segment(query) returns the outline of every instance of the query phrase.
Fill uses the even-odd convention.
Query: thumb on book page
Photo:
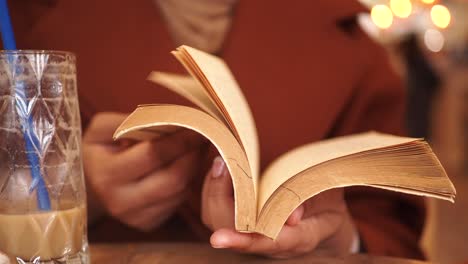
[[[286,224],[290,226],[294,226],[298,224],[301,221],[304,214],[304,206],[302,203],[299,207],[294,210],[288,218],[286,222]]]
[[[232,181],[226,166],[222,158],[218,156],[214,159],[212,167],[205,178],[202,195],[202,219],[205,225],[206,225],[214,231],[220,228],[234,228],[234,202]]]

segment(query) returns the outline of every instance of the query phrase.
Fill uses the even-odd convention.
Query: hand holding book
[[[344,255],[349,253],[357,233],[348,212],[344,196],[343,188],[326,191],[306,201],[291,214],[275,240],[253,233],[242,233],[234,230],[234,202],[232,184],[229,173],[221,158],[217,157],[214,161],[212,168],[205,178],[202,197],[202,220],[213,232],[210,241],[213,248],[228,248],[247,253],[258,254],[278,258],[292,257],[310,252],[317,249],[328,255]]]
[[[165,85],[170,89],[192,101],[200,109],[177,105],[144,105],[137,108],[121,125],[114,134],[114,138],[126,138],[142,140],[157,140],[184,129],[193,130],[207,138],[216,148],[226,164],[232,180],[234,199],[234,226],[237,231],[261,234],[276,240],[291,213],[304,202],[329,190],[352,186],[365,186],[416,195],[426,196],[453,201],[455,196],[455,189],[437,158],[428,144],[420,139],[401,137],[374,132],[369,132],[311,143],[292,150],[277,158],[264,172],[260,173],[258,140],[254,121],[249,106],[232,74],[222,60],[216,57],[186,46],[182,46],[172,53],[186,69],[192,77],[169,74],[153,73],[149,80]]]

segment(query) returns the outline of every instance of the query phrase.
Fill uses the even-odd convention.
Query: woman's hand
[[[211,237],[211,245],[215,248],[230,248],[242,252],[258,254],[278,258],[292,257],[314,251],[320,254],[335,255],[345,255],[350,253],[353,244],[357,238],[357,234],[347,209],[343,189],[335,189],[324,192],[306,201],[291,214],[275,241],[262,235],[251,233],[242,233],[234,231],[234,203],[232,183],[229,173],[222,159],[218,157],[214,160],[212,168],[205,179],[202,200],[202,220],[214,232]]]
[[[182,131],[153,141],[133,142],[114,142],[112,136],[114,132],[127,115],[118,113],[99,113],[92,120],[83,138],[83,158],[86,180],[92,195],[96,197],[109,213],[121,221],[133,227],[144,231],[148,231],[159,225],[169,218],[186,197],[187,187],[197,168],[199,153],[203,140],[199,135],[189,131]],[[97,201],[90,201],[91,206]]]

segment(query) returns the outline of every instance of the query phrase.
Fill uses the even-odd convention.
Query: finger
[[[94,115],[89,124],[85,132],[84,141],[91,143],[113,143],[113,134],[120,124],[124,121],[128,114],[119,113],[111,112],[101,112]]]
[[[132,210],[124,214],[121,218],[126,219],[126,223],[131,226],[140,230],[145,231],[150,231],[164,222],[171,217],[181,203],[185,200],[187,196],[186,192],[169,197],[165,200],[161,201],[153,202],[153,204],[145,208],[140,208]]]
[[[234,228],[234,202],[232,180],[224,162],[221,157],[215,157],[212,168],[205,179],[202,194],[202,218],[204,223],[213,230],[224,227]]]
[[[192,177],[198,169],[198,165],[197,160],[199,156],[199,151],[191,151],[173,162],[170,166],[152,173],[146,176],[140,180],[125,186],[121,194],[128,202],[127,204],[131,207],[136,208],[145,207],[155,202],[172,196],[180,193],[186,190]]]
[[[210,238],[210,242],[213,248],[228,248],[236,250],[243,252],[259,254],[268,255],[284,251],[285,249],[279,247],[276,241],[266,237],[259,234],[249,233],[241,233],[236,231],[232,229],[223,228],[215,231]]]
[[[284,226],[275,241],[259,234],[240,233],[230,229],[222,229],[218,230],[212,234],[210,241],[213,247],[218,248],[230,248],[244,252],[274,256],[283,256],[303,254],[316,248],[320,242],[330,237],[339,228],[341,216],[328,213],[324,213],[317,216],[304,219],[296,226]]]
[[[294,226],[298,224],[301,220],[304,214],[304,205],[300,205],[299,207],[294,210],[288,218],[286,222],[286,224],[290,226]]]
[[[220,229],[213,233],[211,240],[213,247],[224,248],[231,248],[239,251],[278,257],[293,256],[303,254],[316,249],[321,242],[330,240],[330,238],[338,232],[343,224],[345,211],[341,210],[341,202],[340,197],[343,195],[339,192],[329,192],[327,195],[323,195],[324,200],[326,198],[338,201],[337,208],[332,209],[319,207],[322,211],[318,212],[313,210],[307,210],[308,217],[304,217],[306,214],[305,209],[311,207],[303,205],[302,220],[294,226],[284,225],[275,241],[266,237],[256,234],[239,233],[231,229]],[[311,204],[316,201],[307,201]]]
[[[144,141],[137,144],[124,151],[117,154],[114,158],[113,166],[112,167],[116,174],[122,176],[124,180],[128,181],[132,180],[136,180],[149,173],[155,170],[160,169],[166,166],[183,155],[195,149],[200,148],[205,141],[200,135],[190,130],[185,130],[185,129],[166,137],[160,138],[156,141]],[[129,164],[131,164],[131,173],[127,173]]]
[[[254,237],[250,234],[242,234],[231,229],[224,228],[217,230],[211,235],[210,239],[210,243],[213,248],[225,248],[240,249],[244,249],[254,242]]]
[[[324,212],[305,218],[295,227],[291,227],[285,226],[280,234],[279,239],[293,239],[294,237],[299,238],[296,245],[299,250],[304,253],[317,248],[321,242],[328,240],[331,237],[339,230],[343,223],[345,218],[343,214],[332,211],[324,211]]]
[[[231,229],[219,229],[211,235],[210,242],[214,248],[230,248],[242,252],[258,254],[270,256],[291,256],[299,254],[303,251],[303,246],[300,242],[303,235],[305,234],[298,235],[294,232],[283,232],[274,240],[259,234],[237,232]],[[298,227],[286,227],[285,228],[293,229],[298,229]]]

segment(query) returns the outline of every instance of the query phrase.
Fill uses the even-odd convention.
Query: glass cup
[[[21,51],[0,51],[0,261],[7,259],[11,263],[89,263],[86,221],[86,195],[81,156],[81,127],[77,91],[75,56],[69,52],[20,50]]]

